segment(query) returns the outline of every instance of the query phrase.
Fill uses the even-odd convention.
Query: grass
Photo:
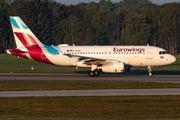
[[[13,90],[16,91],[21,91],[38,90],[74,90],[91,89],[138,89],[155,88],[180,88],[180,84],[161,83],[106,83],[88,82],[62,82],[56,81],[58,82],[0,82],[0,90],[4,90],[9,91]]]
[[[42,63],[36,62],[36,61],[19,58],[18,57],[6,54],[0,54],[0,73],[37,73],[55,73],[62,74],[66,73],[70,74],[73,73],[77,73],[88,74],[90,70],[89,68],[78,68],[76,71],[75,67],[68,67],[58,66]],[[153,73],[156,74],[180,74],[180,55],[175,55],[175,56],[177,59],[175,63],[167,66],[158,67],[154,67],[153,69]],[[133,67],[131,71],[124,74],[147,74],[147,67]],[[34,69],[32,72],[31,67],[34,67]]]
[[[30,118],[30,119],[37,118],[78,118],[76,119],[83,118],[89,118],[93,119],[97,118],[108,119],[116,118],[117,119],[146,119],[150,120],[161,119],[180,119],[180,96],[112,96],[108,97],[26,97],[20,98],[22,97],[14,98],[0,98],[0,118],[4,119],[15,118],[25,119]]]

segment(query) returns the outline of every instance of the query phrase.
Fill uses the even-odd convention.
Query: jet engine
[[[123,62],[113,62],[111,63],[110,63],[102,65],[102,72],[113,73],[120,73],[124,72],[125,67]]]

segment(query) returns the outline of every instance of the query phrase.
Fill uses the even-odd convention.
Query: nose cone
[[[170,59],[171,64],[175,62],[176,60],[176,58],[172,55]]]

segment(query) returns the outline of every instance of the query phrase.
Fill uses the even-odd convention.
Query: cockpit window
[[[159,54],[170,54],[166,51],[160,51]]]

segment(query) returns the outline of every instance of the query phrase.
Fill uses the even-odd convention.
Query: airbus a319
[[[176,58],[172,55],[168,53],[165,49],[153,46],[96,46],[70,46],[66,44],[62,44],[57,46],[49,46],[42,43],[38,39],[31,31],[21,19],[20,17],[16,16],[12,16],[10,19],[15,40],[17,48],[9,49],[8,48],[7,53],[13,55],[28,59],[50,64],[64,66],[87,67],[91,69],[88,76],[99,76],[100,72],[111,73],[120,73],[130,71],[131,67],[138,66],[147,66],[148,68],[149,76],[152,76],[151,69],[152,66],[161,66],[171,64],[175,62]]]

